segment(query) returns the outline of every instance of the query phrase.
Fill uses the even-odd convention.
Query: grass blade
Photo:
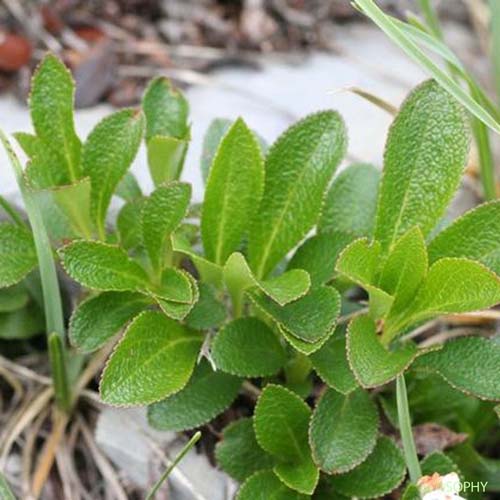
[[[71,406],[71,402],[70,389],[66,372],[65,356],[61,338],[55,331],[49,335],[48,343],[49,351],[49,355],[51,363],[55,397],[59,407],[67,412],[68,412]]]
[[[202,435],[200,431],[197,431],[192,437],[177,456],[170,466],[167,468],[160,478],[155,484],[148,494],[145,500],[153,500],[156,494],[163,483],[168,477],[171,472],[195,444],[198,442]]]
[[[500,125],[490,113],[485,109],[475,100],[443,70],[425,54],[413,40],[406,34],[371,0],[354,0],[354,5],[377,25],[394,42],[413,60],[429,72],[431,76],[462,104],[468,111],[497,133],[500,133]]]
[[[52,253],[52,249],[42,216],[37,204],[36,200],[25,184],[22,167],[12,147],[4,133],[0,130],[0,139],[3,144],[16,175],[17,180],[25,205],[25,207],[31,226],[38,258],[42,286],[44,298],[47,332],[56,332],[64,341],[64,325],[62,304],[56,268]]]
[[[35,244],[38,261],[43,297],[47,335],[51,335],[55,332],[60,338],[61,359],[65,362],[57,366],[53,365],[52,370],[54,378],[54,385],[56,392],[60,384],[56,381],[56,377],[66,378],[65,384],[68,388],[65,346],[65,337],[64,320],[61,296],[56,267],[52,252],[52,248],[37,201],[25,183],[22,166],[5,134],[0,129],[0,139],[7,153],[12,166],[24,201],[25,207],[31,227]],[[56,399],[63,401],[68,397],[63,394],[57,394]],[[61,408],[64,412],[66,408]]]
[[[405,458],[411,481],[416,484],[418,480],[422,475],[412,431],[411,420],[409,412],[407,393],[404,374],[402,374],[397,377],[397,386],[396,390],[398,417],[399,425]]]
[[[6,479],[2,473],[0,471],[0,499],[5,500],[16,500],[16,498],[11,489]]]
[[[500,101],[500,2],[497,0],[490,0],[489,4],[491,20],[491,57],[494,70],[494,76],[496,87],[497,97]]]

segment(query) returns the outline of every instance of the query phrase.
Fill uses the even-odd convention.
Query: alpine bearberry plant
[[[240,118],[233,122],[217,119],[207,132],[201,163],[206,185],[202,206],[191,203],[191,185],[179,181],[190,137],[188,103],[163,77],[153,80],[145,92],[141,109],[120,110],[101,121],[82,144],[73,127],[73,81],[62,63],[49,54],[34,76],[30,103],[34,134],[19,133],[15,137],[30,160],[23,170],[12,152],[30,226],[7,204],[14,220],[0,225],[0,313],[16,324],[16,337],[39,333],[44,303],[56,398],[60,409],[69,414],[78,395],[78,367],[90,364],[114,345],[99,382],[102,401],[117,406],[147,406],[150,425],[161,430],[185,431],[203,426],[232,406],[237,417],[223,429],[215,454],[219,466],[241,484],[238,500],[380,498],[399,488],[403,499],[420,498],[416,484],[422,474],[457,472],[470,481],[487,481],[489,491],[500,491],[500,462],[486,455],[500,442],[495,402],[500,400],[500,341],[486,329],[465,336],[445,327],[454,315],[486,309],[500,303],[500,201],[487,202],[447,225],[444,214],[460,184],[469,150],[468,119],[460,104],[433,80],[424,82],[407,97],[389,130],[382,174],[371,164],[354,164],[335,175],[347,149],[347,128],[338,113],[329,110],[312,114],[293,125],[269,147]],[[468,434],[468,440],[445,454],[440,449],[424,457],[415,444],[411,426],[430,422]],[[66,348],[66,331],[55,261],[81,287],[66,330],[72,348]],[[144,138],[154,190],[144,194],[129,169]],[[114,197],[124,201],[117,214],[110,208]],[[38,264],[43,300],[34,284]]]

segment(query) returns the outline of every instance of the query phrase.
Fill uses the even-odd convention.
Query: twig
[[[439,324],[440,319],[434,319],[418,327],[407,334],[403,335],[400,340],[403,342],[410,340],[424,333],[425,333],[432,328]]]
[[[55,459],[55,455],[61,440],[62,440],[69,418],[68,413],[64,413],[54,406],[53,419],[53,426],[50,434],[43,447],[33,476],[32,487],[32,491],[35,498],[39,497],[45,484]]]
[[[467,328],[456,328],[450,330],[444,331],[422,341],[419,345],[419,347],[424,348],[443,343],[451,339],[469,335],[472,333],[484,334],[486,332],[482,329],[477,329],[477,333],[475,329]]]
[[[340,317],[339,318],[338,317],[337,324],[344,324],[350,321],[350,320],[362,315],[368,312],[368,307],[365,307],[358,310]]]
[[[257,400],[260,396],[262,391],[250,382],[248,381],[244,381],[242,385],[242,389],[248,394]]]
[[[49,408],[45,408],[36,418],[30,427],[27,433],[25,442],[22,451],[22,461],[23,495],[27,498],[31,496],[30,485],[31,487],[31,474],[33,462],[34,450],[37,438],[41,427],[46,418],[49,413]]]

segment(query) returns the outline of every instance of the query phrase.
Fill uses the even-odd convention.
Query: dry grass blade
[[[36,418],[33,423],[26,432],[26,437],[24,445],[22,449],[22,465],[23,495],[26,499],[31,496],[30,485],[31,487],[31,474],[33,463],[33,458],[35,454],[35,449],[36,441],[39,436],[39,433],[43,423],[49,414],[49,408],[45,408]]]
[[[82,435],[93,458],[103,477],[113,492],[117,500],[127,500],[127,495],[120,483],[115,471],[111,464],[98,448],[93,437],[92,433],[86,424],[80,417],[78,421],[81,429]]]
[[[0,376],[4,378],[7,383],[11,386],[15,394],[15,400],[21,400],[23,396],[24,392],[23,386],[19,380],[14,376],[4,367],[0,365]]]
[[[63,437],[69,418],[69,416],[65,413],[60,412],[58,409],[54,408],[52,422],[53,420],[53,426],[50,434],[44,445],[40,454],[36,469],[33,475],[32,487],[32,491],[35,498],[39,498],[55,459],[55,455],[58,447]]]
[[[0,458],[0,469],[4,467],[8,455],[13,444],[24,430],[40,413],[46,407],[53,395],[53,387],[48,387],[28,403],[18,412],[12,417],[13,426],[6,426],[0,442],[1,455]]]
[[[398,112],[398,108],[392,104],[380,97],[370,92],[358,87],[352,86],[354,87],[347,87],[338,91],[347,91],[355,94],[366,100],[372,104],[386,112],[392,116],[395,116]]]
[[[419,343],[419,348],[425,348],[444,343],[452,339],[465,336],[470,336],[474,334],[481,336],[486,336],[488,332],[483,329],[475,328],[456,328],[441,332],[426,339]]]

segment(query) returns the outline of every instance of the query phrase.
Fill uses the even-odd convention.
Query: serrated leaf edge
[[[104,403],[117,408],[129,408],[146,406],[161,401],[168,396],[164,396],[147,402],[148,403],[112,403],[103,399],[101,390],[104,377],[108,367],[119,346],[121,345],[129,330],[140,318],[151,311],[144,311],[140,313],[130,322],[118,341],[117,341],[108,357],[100,374],[98,386],[98,391],[101,399]],[[190,376],[184,384],[178,389],[170,393],[169,396],[176,394],[184,388],[190,380],[195,367],[197,363],[195,362],[193,365]]]
[[[404,469],[403,467],[403,472],[397,484],[392,488],[377,494],[376,496],[369,495],[367,496],[357,496],[356,498],[360,499],[360,500],[376,498],[383,498],[384,496],[400,487],[404,480],[407,474],[406,463]],[[393,439],[385,435],[380,435],[379,439],[385,438],[391,441],[394,446],[399,452],[401,456],[403,463],[405,463],[403,455],[401,449],[397,445]],[[341,494],[351,497],[348,493],[342,492],[341,488],[336,487]]]
[[[347,358],[349,366],[354,376],[362,388],[370,389],[382,386],[396,379],[400,375],[406,371],[412,364],[418,356],[418,350],[416,347],[413,358],[399,371],[395,374],[389,378],[380,383],[374,384],[366,384],[362,382],[355,370],[354,370],[351,357],[350,341],[351,329],[351,325],[354,320],[351,321],[348,326],[346,336],[346,342]],[[386,348],[381,344],[382,347]]]
[[[329,470],[324,469],[319,463],[319,461],[316,455],[316,450],[313,444],[311,431],[317,408],[323,398],[328,391],[324,390],[317,401],[314,409],[312,412],[311,418],[309,423],[308,434],[309,445],[311,450],[313,461],[318,468],[323,472],[330,475],[335,474],[341,474],[349,472],[364,462],[373,451],[379,438],[379,434],[381,418],[377,406],[369,394],[367,394],[375,408],[375,411],[377,422],[376,426],[377,430],[369,450],[364,457],[354,462],[349,466],[337,468]],[[348,393],[349,394],[344,394],[339,391],[333,390],[341,394],[345,397],[349,397],[349,395],[357,389],[361,389],[358,387]]]

